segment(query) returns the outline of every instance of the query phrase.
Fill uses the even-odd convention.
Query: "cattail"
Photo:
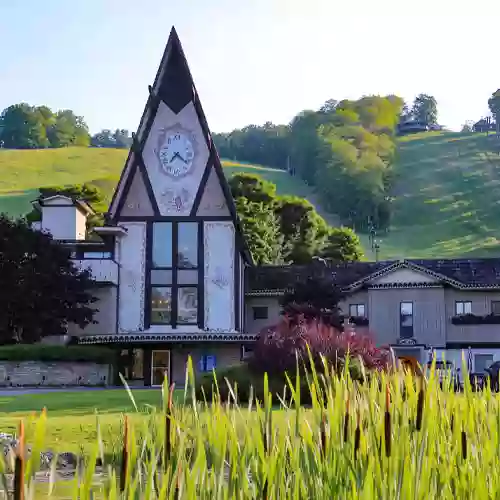
[[[122,454],[122,458],[120,476],[119,480],[120,484],[120,490],[121,492],[125,491],[127,475],[128,473],[128,463],[129,459],[128,440],[129,429],[128,418],[129,417],[125,416],[124,425],[124,433]]]
[[[19,436],[15,459],[14,482],[14,500],[24,500],[24,461],[25,441],[25,437],[24,422],[22,419],[19,424]]]
[[[417,406],[416,427],[416,431],[420,431],[422,427],[423,410],[424,402],[424,396],[423,383],[422,385],[418,395]]]
[[[344,426],[343,431],[344,443],[348,442],[347,441],[348,436],[349,416],[349,398],[347,398],[346,403],[346,411],[344,419]]]
[[[358,407],[357,418],[357,426],[355,431],[354,442],[354,455],[355,459],[357,457],[357,453],[359,449],[360,441],[360,411]]]
[[[180,499],[181,491],[180,486],[181,470],[181,466],[180,463],[178,469],[177,473],[175,490],[174,495],[175,500],[179,500]]]
[[[170,387],[166,412],[165,419],[165,449],[164,464],[166,468],[171,455],[171,421],[173,402],[173,395],[175,384],[173,383]]]
[[[267,477],[266,479],[263,486],[263,500],[267,500],[268,496],[268,484]]]
[[[320,428],[320,432],[321,450],[324,457],[326,454],[326,417],[327,416],[323,415]]]
[[[467,439],[466,434],[464,430],[462,430],[461,435],[461,439],[462,457],[464,459],[466,459],[467,455]]]
[[[391,425],[390,406],[390,395],[389,388],[387,385],[386,390],[386,409],[384,417],[384,426],[385,446],[386,456],[389,457],[391,456]]]

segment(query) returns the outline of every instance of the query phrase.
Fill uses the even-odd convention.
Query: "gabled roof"
[[[500,289],[500,258],[485,258],[483,259],[447,259],[423,260],[413,259],[397,261],[335,263],[327,262],[322,269],[316,264],[308,266],[258,266],[248,271],[247,278],[247,293],[258,295],[277,295],[293,288],[294,284],[305,279],[313,273],[328,279],[347,292],[353,292],[369,285],[372,281],[387,275],[399,269],[409,269],[426,275],[435,279],[439,283],[459,289],[488,290]]]
[[[40,197],[37,199],[32,201],[33,206],[38,210],[45,205],[50,206],[58,206],[53,203],[59,201],[66,202],[64,205],[69,206],[75,206],[86,215],[94,215],[95,213],[90,204],[84,200],[78,199],[74,199],[65,195],[59,194],[46,197]]]
[[[180,40],[173,26],[153,85],[149,89],[149,96],[130,152],[110,204],[107,216],[107,220],[112,223],[116,221],[117,214],[119,213],[120,199],[124,196],[131,181],[129,178],[134,174],[138,164],[143,164],[142,154],[145,142],[153,123],[160,102],[163,101],[174,113],[178,113],[192,100],[209,152],[209,157],[195,201],[191,215],[195,215],[211,166],[213,166],[219,181],[232,219],[236,230],[238,246],[248,263],[253,261],[243,236],[234,201],[207,123]]]

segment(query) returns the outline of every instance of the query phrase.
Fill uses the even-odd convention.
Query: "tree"
[[[0,293],[0,342],[5,343],[31,343],[39,341],[43,336],[66,334],[68,323],[74,323],[83,328],[92,323],[95,310],[91,306],[96,300],[91,293],[95,284],[88,271],[78,271],[70,259],[70,250],[53,242],[51,236],[38,231],[32,231],[25,220],[12,220],[4,215],[0,215],[0,277],[3,293]]]
[[[117,129],[113,132],[108,129],[104,129],[91,137],[90,144],[93,147],[118,148],[129,148],[132,143],[132,137],[128,130],[124,129]]]
[[[60,111],[54,114],[51,109],[46,106],[35,107],[25,103],[21,103],[6,108],[0,116],[0,141],[4,148],[21,149],[49,148],[71,146],[89,146],[89,137],[88,128],[83,118],[75,115],[71,110]]]
[[[428,125],[437,125],[437,117],[438,113],[437,108],[437,103],[436,99],[432,96],[425,94],[419,94],[415,99],[413,103],[412,111],[412,115],[415,120],[419,122],[424,123]]]
[[[74,200],[83,200],[90,204],[95,212],[95,215],[87,217],[87,229],[103,225],[104,215],[106,211],[106,202],[102,193],[97,186],[85,182],[83,185],[61,186],[57,186],[45,187],[40,189],[40,196],[44,198],[57,195],[61,195],[66,196]],[[32,223],[41,220],[41,212],[34,207],[31,212],[26,217],[28,223]]]
[[[490,98],[489,97],[488,104],[489,108],[496,122],[499,123],[500,117],[500,89],[498,89],[498,90],[494,92]]]
[[[30,149],[47,147],[50,145],[44,125],[44,119],[42,113],[35,108],[25,103],[21,103],[9,107],[4,110],[0,116],[0,140],[4,148],[21,149]]]
[[[345,227],[340,228],[331,228],[328,235],[327,242],[322,253],[322,257],[336,261],[344,262],[349,261],[359,261],[363,256],[363,252],[360,239],[352,229]]]
[[[262,202],[253,202],[244,197],[236,198],[236,207],[242,226],[243,232],[253,258],[256,264],[281,264],[284,262],[283,249],[283,238],[280,233],[279,222],[272,208],[268,205]]]
[[[260,176],[255,174],[239,173],[232,176],[229,180],[229,184],[233,198],[239,198],[243,197],[252,202],[269,204],[273,204],[276,199],[276,185],[264,179]]]

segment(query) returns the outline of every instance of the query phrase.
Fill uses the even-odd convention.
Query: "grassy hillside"
[[[397,178],[394,189],[394,211],[391,231],[377,237],[380,242],[380,258],[427,258],[500,255],[500,140],[493,135],[448,133],[426,133],[400,139],[397,163]],[[67,148],[69,149],[22,151],[0,150],[0,210],[13,215],[20,215],[30,210],[30,203],[37,195],[37,188],[44,186],[92,182],[100,186],[109,198],[117,181],[127,154],[125,150],[90,148]],[[331,224],[337,224],[336,218],[321,209],[312,189],[296,178],[292,178],[282,171],[254,165],[225,161],[224,166],[228,175],[238,172],[256,173],[277,184],[279,194],[294,194],[309,199]],[[367,258],[375,257],[368,251]],[[367,248],[367,238],[362,238]]]
[[[400,141],[397,165],[397,180],[394,190],[394,212],[391,230],[386,236],[380,235],[381,245],[380,257],[385,258],[402,258],[407,257],[422,258],[491,256],[500,254],[500,140],[493,135],[450,133],[427,133],[404,138]]]
[[[37,197],[39,187],[57,185],[76,184],[91,182],[99,186],[109,199],[117,182],[127,155],[127,150],[96,148],[65,148],[61,149],[35,150],[0,150],[0,212],[6,212],[14,216],[22,215],[31,210],[31,201]],[[311,188],[298,179],[290,177],[287,173],[274,169],[224,160],[225,171],[229,176],[238,172],[256,173],[276,184],[279,194],[293,194],[313,200],[314,195]]]

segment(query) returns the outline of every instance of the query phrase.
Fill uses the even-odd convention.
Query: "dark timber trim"
[[[138,167],[142,175],[144,184],[154,213],[158,217],[160,213],[154,192],[148,175],[147,174],[147,170],[143,160],[142,154],[139,150],[139,145],[135,141],[132,146],[136,151],[136,160],[138,164]]]
[[[178,299],[178,232],[178,224],[172,224],[172,244],[173,248],[172,253],[172,294],[171,301],[172,299],[171,325],[173,329],[177,328]]]
[[[144,308],[145,306],[144,317],[144,325],[145,329],[149,329],[151,325],[151,298],[152,294],[151,285],[152,256],[153,232],[153,224],[150,222],[146,222],[146,254],[145,277],[145,301]]]
[[[125,182],[121,196],[118,200],[115,214],[115,218],[119,218],[121,212],[122,212],[124,204],[130,190],[133,180],[138,169],[138,164],[136,160],[136,155],[134,152],[134,160],[132,165],[129,171],[129,174],[125,181]]]
[[[235,328],[237,331],[241,331],[240,318],[241,297],[240,294],[240,255],[239,251],[235,251],[234,254],[234,298],[235,302],[234,306],[235,324]]]
[[[122,216],[119,218],[120,222],[131,222],[141,220],[139,221],[162,222],[192,222],[215,221],[232,221],[232,216],[169,216],[155,215],[157,216],[144,216],[140,217],[130,216]]]
[[[206,166],[201,179],[199,187],[194,200],[191,212],[191,216],[196,216],[201,202],[201,200],[205,191],[209,176],[211,171],[212,166],[212,154],[209,155]]]
[[[202,221],[198,223],[198,269],[198,326],[200,329],[204,329],[205,322],[204,313],[204,299],[205,290],[204,275],[204,269],[205,265],[204,260],[204,225]]]

